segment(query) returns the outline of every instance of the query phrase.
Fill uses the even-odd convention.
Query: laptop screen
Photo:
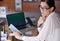
[[[24,13],[23,12],[19,12],[21,13],[10,14],[5,17],[7,17],[8,25],[8,27],[11,23],[12,24],[16,27],[25,26],[26,25]]]

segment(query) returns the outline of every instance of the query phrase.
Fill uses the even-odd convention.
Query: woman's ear
[[[51,7],[51,13],[54,9],[54,7]]]

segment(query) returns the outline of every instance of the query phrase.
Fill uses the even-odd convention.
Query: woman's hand
[[[44,17],[40,17],[37,24],[38,28],[41,24],[43,24],[46,18]]]
[[[16,38],[20,40],[22,40],[22,38],[23,36],[19,34],[21,33],[13,32],[13,33],[15,37]]]

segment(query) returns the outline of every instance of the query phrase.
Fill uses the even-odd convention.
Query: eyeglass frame
[[[52,7],[47,8],[43,8],[43,7],[39,5],[38,8],[39,6],[40,10],[46,11]]]

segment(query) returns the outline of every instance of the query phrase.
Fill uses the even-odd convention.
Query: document
[[[19,30],[12,24],[10,24],[9,29],[13,32],[17,32],[23,35],[23,33]]]

